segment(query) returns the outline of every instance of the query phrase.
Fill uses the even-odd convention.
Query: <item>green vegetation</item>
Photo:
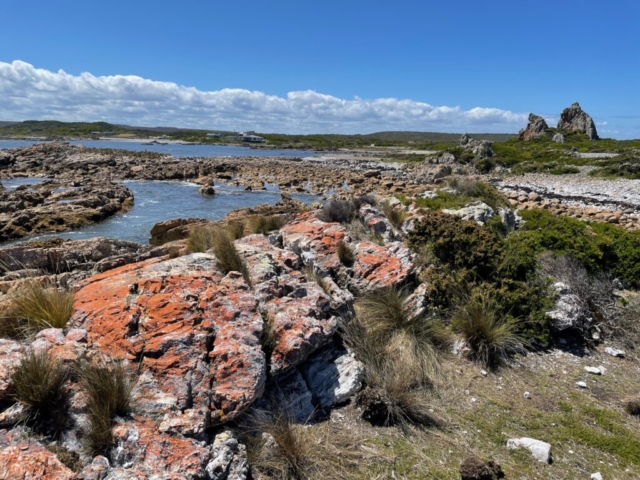
[[[11,301],[11,306],[0,318],[0,335],[10,337],[18,337],[39,331],[48,328],[64,328],[69,320],[73,312],[74,292],[66,290],[61,290],[54,286],[50,286],[36,280],[28,280],[14,293],[10,295]]]
[[[38,430],[51,428],[55,433],[59,433],[66,425],[68,418],[67,412],[69,397],[69,391],[66,386],[70,373],[61,360],[55,357],[46,350],[35,351],[29,350],[11,376],[11,386],[16,398],[28,408],[28,422]]]
[[[112,426],[115,417],[128,415],[132,410],[132,385],[125,367],[119,362],[114,362],[96,364],[84,363],[79,366],[78,371],[83,389],[87,395],[87,413],[89,425],[86,432],[87,448],[91,454],[104,452],[113,445]]]
[[[482,201],[494,209],[501,207],[510,207],[508,199],[501,194],[494,188],[483,182],[462,177],[460,178],[456,177],[449,181],[447,186],[451,189],[457,191],[457,193],[445,190],[436,190],[438,198],[420,198],[410,200],[403,196],[398,197],[405,205],[414,200],[418,207],[423,208],[427,208],[435,211],[445,209],[458,209],[476,201]]]
[[[395,228],[400,229],[406,218],[406,212],[403,210],[395,209],[390,203],[385,202],[381,204],[381,209],[383,213],[389,221]]]

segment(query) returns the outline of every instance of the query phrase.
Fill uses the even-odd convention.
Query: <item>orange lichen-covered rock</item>
[[[286,225],[281,229],[283,245],[302,257],[305,264],[316,264],[321,271],[330,272],[337,270],[341,267],[337,254],[338,244],[349,236],[347,230],[338,223],[326,223],[320,220],[312,213],[305,213],[300,215],[293,221]]]
[[[11,376],[15,368],[20,364],[24,351],[24,347],[18,342],[12,340],[0,338],[0,400],[3,396],[11,383]]]
[[[154,259],[115,269],[87,279],[76,293],[72,326],[86,330],[89,348],[98,350],[110,357],[126,359],[143,372],[137,387],[138,406],[146,413],[163,415],[168,430],[188,434],[201,434],[206,427],[232,419],[252,403],[263,391],[266,376],[264,355],[260,346],[263,322],[258,310],[258,302],[240,275],[234,272],[224,276],[217,270],[215,257],[205,254],[194,254],[169,260]]]
[[[60,461],[55,454],[48,450],[40,443],[32,438],[26,437],[18,432],[9,432],[5,430],[0,430],[0,479],[41,480],[70,480],[76,478],[74,473],[64,465]]]
[[[353,280],[354,288],[360,291],[365,291],[379,288],[399,285],[405,282],[414,269],[410,251],[399,242],[389,244],[382,246],[368,242],[361,242],[355,246],[354,251],[356,259],[353,268],[355,275]]]

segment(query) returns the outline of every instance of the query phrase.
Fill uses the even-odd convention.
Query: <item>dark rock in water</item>
[[[461,480],[495,480],[504,478],[504,473],[498,463],[491,459],[487,461],[484,461],[475,457],[470,457],[463,461],[460,467]]]
[[[597,132],[595,124],[592,118],[587,113],[583,111],[578,102],[575,102],[569,107],[563,110],[557,128],[569,132],[577,132],[586,134],[591,140],[596,140],[599,138]]]
[[[527,127],[519,132],[519,139],[527,141],[532,139],[539,138],[544,136],[548,127],[546,121],[541,117],[532,113],[528,116],[528,123]]]
[[[213,185],[211,184],[205,184],[200,187],[199,192],[204,195],[207,196],[211,196],[215,195],[215,190]]]

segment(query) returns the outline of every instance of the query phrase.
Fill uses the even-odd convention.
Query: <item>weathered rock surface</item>
[[[460,146],[467,150],[471,151],[476,158],[479,159],[488,158],[493,156],[492,143],[486,140],[479,141],[472,138],[466,133],[462,135],[460,142]]]
[[[595,123],[591,117],[587,113],[583,111],[578,102],[576,102],[562,111],[557,127],[560,130],[571,132],[577,132],[586,134],[591,140],[595,140],[599,139],[596,128]]]
[[[47,189],[47,183],[38,185],[36,189],[20,189],[0,191],[0,241],[19,238],[32,233],[63,231],[87,225],[101,220],[129,208],[133,203],[133,194],[125,185],[106,182],[104,183],[88,183],[82,188],[64,188],[58,192],[52,187]]]
[[[35,439],[27,436],[20,432],[11,432],[4,430],[0,430],[0,478],[10,480],[14,479],[29,480],[71,480],[76,478],[74,472],[62,464],[55,454],[48,450],[39,442]]]
[[[483,202],[479,201],[470,204],[460,209],[456,210],[444,209],[442,212],[459,217],[464,220],[472,220],[480,224],[484,224],[489,220],[495,216],[494,210],[488,205]]]
[[[0,338],[0,399],[2,399],[10,384],[11,375],[16,367],[19,365],[24,351],[23,345],[18,342],[8,339]]]
[[[138,389],[141,405],[147,412],[165,416],[166,430],[197,435],[207,427],[233,418],[243,411],[262,393],[266,374],[264,356],[260,348],[262,332],[262,319],[257,311],[258,303],[240,275],[234,273],[224,276],[216,268],[215,257],[204,254],[195,254],[171,260],[161,261],[154,259],[116,269],[90,278],[80,288],[76,295],[75,308],[72,324],[87,329],[89,345],[114,358],[122,358],[138,364],[148,375]]]
[[[584,306],[581,300],[571,289],[568,285],[562,282],[556,282],[553,286],[556,293],[556,298],[554,308],[555,309],[546,313],[553,320],[553,329],[559,332],[569,329],[583,329],[587,327],[591,320],[588,314],[588,310]]]
[[[530,112],[528,119],[528,123],[525,129],[521,130],[519,133],[519,139],[527,141],[545,136],[547,128],[549,128],[545,120],[541,117]]]
[[[509,439],[507,443],[507,449],[514,449],[523,448],[529,450],[534,458],[540,462],[545,463],[551,463],[552,458],[551,455],[551,446],[549,443],[534,439],[533,438],[523,437],[524,438]]]

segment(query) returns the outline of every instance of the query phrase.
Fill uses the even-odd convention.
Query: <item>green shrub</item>
[[[73,312],[74,292],[47,285],[35,280],[31,280],[24,283],[15,293],[11,294],[12,305],[7,313],[7,319],[3,330],[14,328],[28,332],[34,332],[48,328],[64,328],[68,322]]]
[[[11,387],[17,399],[28,408],[29,422],[38,427],[53,425],[54,430],[58,432],[67,424],[67,411],[70,394],[66,384],[69,379],[69,372],[61,360],[55,357],[45,350],[29,350],[22,359],[20,364],[14,371],[11,377]]]
[[[458,308],[452,319],[452,327],[462,334],[471,351],[471,358],[489,367],[494,366],[507,354],[515,350],[521,342],[516,332],[516,325],[508,320],[501,313],[497,303],[487,293],[483,292],[472,297],[463,305]]]
[[[344,200],[332,199],[327,203],[317,215],[320,220],[330,223],[334,222],[341,223],[348,223],[354,220],[357,213],[355,204],[349,200]]]

